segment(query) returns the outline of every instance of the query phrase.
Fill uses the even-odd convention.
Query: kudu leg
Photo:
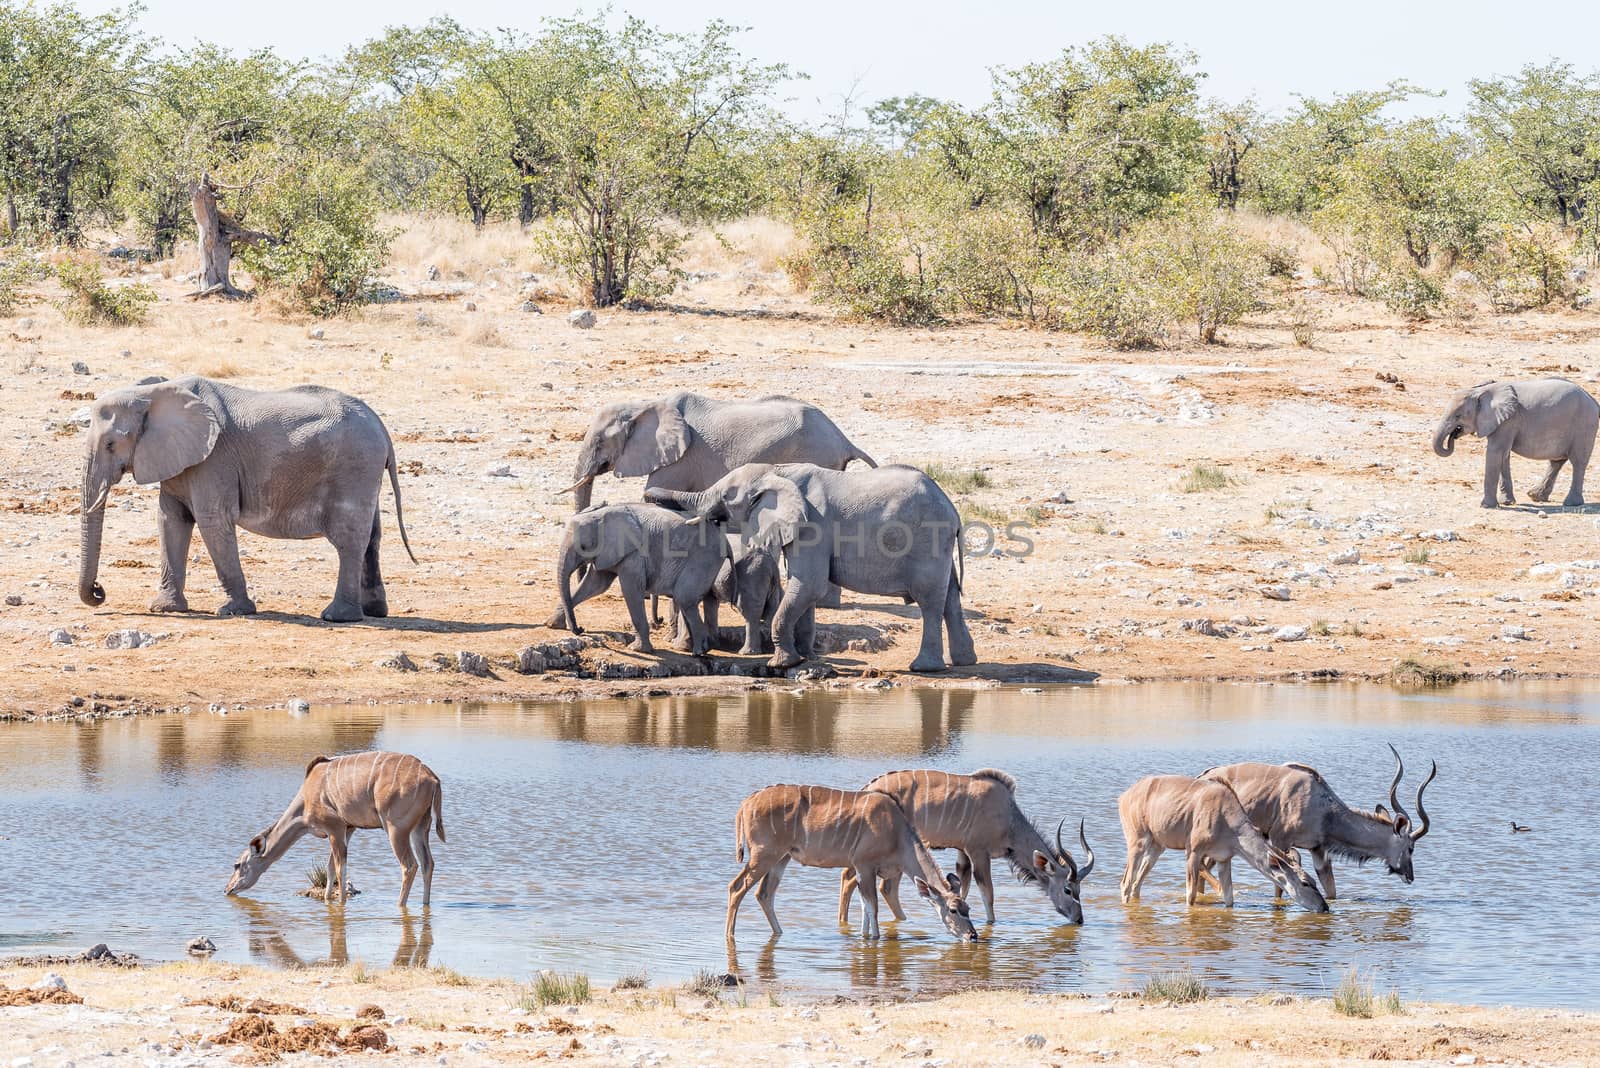
[[[333,888],[335,877],[338,888],[338,902],[342,905],[346,903],[348,898],[348,882],[346,866],[349,828],[334,828],[329,834],[330,851],[329,872],[329,889]]]
[[[385,829],[395,856],[401,867],[402,873],[402,882],[398,904],[403,909],[407,902],[418,868],[418,863],[410,843],[410,833],[396,824],[391,823]]]
[[[757,899],[774,933],[774,935],[782,932],[776,916],[774,905],[776,891],[791,858],[786,856],[772,867],[760,881],[757,891]]]
[[[725,929],[725,936],[730,942],[734,937],[738,908],[749,891],[756,886],[761,877],[756,868],[752,857],[730,883],[728,890],[729,896]],[[774,934],[781,934],[781,930],[774,929]]]
[[[1203,858],[1191,849],[1186,858],[1186,904],[1193,907],[1196,903],[1202,881]]]
[[[973,875],[973,860],[963,851],[957,849],[955,873],[959,883],[958,892],[964,901],[969,893]]]
[[[897,922],[906,920],[906,916],[899,898],[899,887],[903,876],[895,875],[880,880],[880,893],[883,901],[888,904],[894,918]]]
[[[857,885],[854,869],[848,867],[841,870],[840,885],[839,912],[838,918],[841,925],[848,923],[848,915],[851,901]]]
[[[1232,865],[1231,859],[1220,862],[1217,867],[1217,874],[1220,891],[1225,907],[1232,908],[1234,904],[1234,894],[1232,874]]]
[[[1139,902],[1142,884],[1164,849],[1151,841],[1139,845],[1128,855],[1127,870],[1124,877],[1123,898],[1124,903]]]
[[[877,875],[876,868],[858,868],[859,888],[863,911],[863,937],[869,940],[875,940],[880,937],[878,912]]]
[[[995,921],[994,902],[994,888],[992,876],[991,858],[987,856],[971,856],[969,862],[973,878],[977,885],[985,908],[986,922],[992,925]],[[967,896],[963,887],[963,900]]]
[[[423,907],[428,907],[431,900],[431,883],[434,867],[433,857],[431,851],[429,817],[425,817],[411,832],[410,839],[412,850],[418,861],[423,879]]]
[[[1336,893],[1332,859],[1325,850],[1312,848],[1311,852],[1317,876],[1323,887],[1325,900],[1331,901],[1336,899]]]

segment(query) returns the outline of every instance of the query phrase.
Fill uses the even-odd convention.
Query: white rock
[[[1286,642],[1296,642],[1306,640],[1310,636],[1306,627],[1295,625],[1289,625],[1278,628],[1273,634],[1274,640]]]
[[[505,463],[496,463],[486,467],[484,473],[486,477],[497,478],[507,478],[512,477],[512,470],[509,464]]]
[[[1287,601],[1291,599],[1291,591],[1287,585],[1265,585],[1258,588],[1262,596],[1268,599],[1282,601]]]
[[[158,636],[135,629],[126,629],[113,632],[106,637],[104,644],[107,649],[136,649],[149,646],[159,640]]]
[[[322,340],[325,336],[324,328],[318,327],[308,331],[308,337],[313,340]]]
[[[1045,1035],[1034,1033],[1024,1037],[1021,1042],[1026,1048],[1033,1049],[1042,1049],[1046,1043]]]
[[[74,644],[74,637],[70,632],[62,628],[58,628],[50,632],[49,637],[49,641],[52,646],[68,646]]]
[[[1509,641],[1521,641],[1530,640],[1528,633],[1525,627],[1514,625],[1506,625],[1501,627],[1500,634],[1502,640]]]
[[[69,422],[80,427],[87,428],[90,424],[92,420],[92,414],[90,408],[84,406],[74,411],[69,418]]]
[[[1355,565],[1361,562],[1360,551],[1354,547],[1332,555],[1329,559],[1329,563],[1333,565]]]
[[[37,990],[67,990],[67,984],[63,977],[53,972],[48,972],[30,988]]]
[[[1438,542],[1452,542],[1460,540],[1458,535],[1454,530],[1444,529],[1418,532],[1418,538]]]
[[[567,316],[568,325],[581,329],[589,329],[594,327],[598,321],[592,310],[585,308],[575,310]]]
[[[290,700],[287,704],[286,709],[291,716],[302,716],[310,713],[310,706],[308,700],[301,698],[296,698]]]
[[[90,370],[87,364],[83,361],[74,361],[71,365],[71,369],[74,374],[83,375],[90,375]]]

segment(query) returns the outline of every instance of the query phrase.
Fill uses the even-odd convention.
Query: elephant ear
[[[220,433],[220,425],[214,411],[193,392],[167,383],[150,387],[145,396],[149,405],[132,455],[132,472],[137,483],[146,484],[164,481],[201,462],[212,453]]]
[[[634,419],[625,444],[614,465],[614,473],[620,477],[636,477],[645,476],[680,459],[688,447],[690,429],[676,408],[659,405],[650,405],[640,411]]]
[[[769,473],[759,477],[751,488],[751,503],[742,527],[746,544],[742,556],[763,548],[777,555],[796,540],[806,517],[805,501],[798,487],[792,482],[778,475]]]
[[[1487,437],[1521,409],[1520,401],[1512,385],[1504,383],[1495,383],[1484,388],[1478,397],[1475,416],[1477,436]]]

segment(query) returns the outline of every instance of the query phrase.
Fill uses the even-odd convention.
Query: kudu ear
[[[251,839],[250,846],[252,852],[258,855],[263,854],[263,837],[259,835]]]
[[[946,883],[951,891],[959,896],[960,893],[960,879],[955,873],[946,873],[945,878]]]
[[[1374,810],[1376,815],[1386,820],[1390,820],[1391,817],[1385,805],[1380,802],[1376,805]]]
[[[1048,873],[1051,869],[1053,863],[1046,855],[1036,850],[1033,854],[1033,866],[1039,873],[1044,874]]]
[[[914,883],[921,898],[931,898],[933,895],[932,887],[926,880],[920,877],[914,877]]]

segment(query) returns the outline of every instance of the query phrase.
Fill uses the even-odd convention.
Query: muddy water
[[[1085,891],[1086,926],[1060,926],[1039,895],[1005,880],[998,888],[998,921],[976,946],[954,944],[910,892],[907,919],[872,945],[835,923],[837,873],[792,867],[776,902],[787,933],[772,943],[753,897],[745,903],[734,967],[751,979],[797,992],[930,990],[982,983],[1100,991],[1139,985],[1153,971],[1190,967],[1227,991],[1327,992],[1353,964],[1409,998],[1595,1006],[1600,907],[1589,887],[1600,868],[1600,689],[1572,685],[1498,685],[1413,695],[1345,686],[1152,686],[1047,690],[838,692],[530,705],[320,709],[298,720],[281,713],[0,726],[0,955],[95,944],[170,959],[193,935],[210,935],[223,958],[281,967],[318,961],[446,965],[468,973],[522,976],[541,968],[586,971],[597,983],[643,969],[658,983],[731,967],[722,935],[726,883],[735,870],[731,818],[742,795],[779,780],[853,786],[888,768],[1001,766],[1018,777],[1023,805],[1039,822],[1085,818],[1100,861]],[[1371,806],[1387,788],[1389,740],[1420,770],[1434,757],[1442,770],[1427,797],[1435,828],[1417,849],[1417,882],[1408,887],[1376,866],[1339,865],[1340,897],[1327,917],[1274,906],[1266,881],[1239,864],[1237,908],[1182,904],[1182,857],[1169,853],[1156,865],[1140,906],[1121,906],[1115,892],[1124,854],[1114,798],[1137,777],[1247,759],[1314,762],[1348,802]],[[380,832],[358,832],[351,846],[352,881],[365,892],[341,911],[294,895],[326,850],[306,838],[242,900],[221,894],[233,857],[293,795],[308,757],[372,747],[418,753],[443,778],[448,844],[438,845],[434,908],[397,910],[398,869]],[[1412,769],[1401,799],[1409,807],[1418,777]],[[1513,818],[1534,830],[1511,834]]]

